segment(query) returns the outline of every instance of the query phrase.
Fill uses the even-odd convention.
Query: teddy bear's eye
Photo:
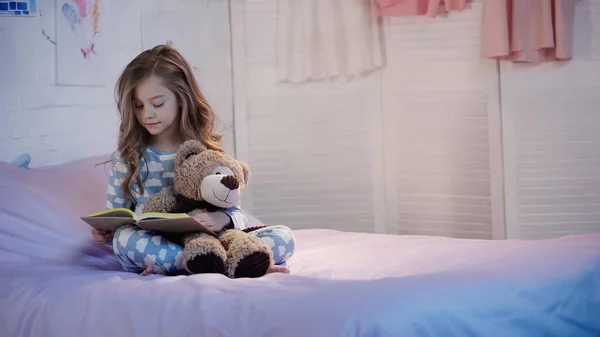
[[[221,176],[233,175],[233,171],[229,168],[225,166],[220,165],[218,166],[213,168],[212,173],[210,174],[214,175]]]

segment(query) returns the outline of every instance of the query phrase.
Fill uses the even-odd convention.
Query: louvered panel
[[[600,134],[597,129],[600,124],[600,81],[600,48],[600,2],[583,1],[577,6],[575,33],[576,35],[574,61],[530,66],[505,63],[501,67],[503,119],[504,123],[506,188],[507,196],[508,234],[510,238],[539,239],[574,234],[600,232]]]
[[[277,0],[249,0],[244,3],[245,32],[246,100],[248,131],[249,163],[252,170],[251,186],[252,200],[252,213],[267,224],[284,224],[294,229],[313,228],[327,228],[363,232],[374,232],[373,182],[370,115],[381,111],[372,111],[372,100],[370,86],[374,81],[367,78],[346,83],[313,83],[290,86],[276,82],[276,61]]]
[[[245,31],[244,42],[246,46],[246,61],[247,65],[258,64],[268,65],[277,63],[275,47],[277,35],[277,1],[269,0],[244,0],[244,11]]]
[[[485,96],[481,92],[469,91],[410,92],[394,91],[394,97],[389,97],[391,109],[385,114],[388,124],[386,141],[388,165],[388,177],[394,177],[394,183],[391,191],[389,207],[393,209],[396,232],[400,234],[417,234],[472,238],[492,238],[492,213],[489,160],[488,122]]]
[[[597,37],[600,35],[600,13],[600,1],[594,0],[581,0],[577,8],[576,14],[578,25],[577,30],[577,34],[575,34],[575,49],[579,50],[579,54],[588,59],[600,59],[600,38]]]
[[[250,117],[250,155],[253,174],[252,190],[254,213],[265,222],[283,224],[296,228],[333,228],[357,231],[373,231],[372,185],[371,174],[370,146],[363,136],[369,134],[364,98],[357,92],[335,98],[313,100],[308,94],[304,100],[282,97],[250,99],[249,109]]]
[[[488,239],[494,238],[493,218],[494,202],[502,202],[500,194],[492,201],[492,175],[490,169],[491,154],[486,76],[493,70],[480,56],[480,32],[482,1],[474,1],[469,9],[433,19],[423,17],[391,19],[386,29],[386,48],[393,58],[388,57],[389,65],[384,74],[383,89],[385,132],[387,191],[388,225],[398,234],[439,235],[453,237]]]
[[[253,175],[252,189],[254,213],[265,222],[283,224],[296,228],[333,228],[357,231],[373,231],[372,189],[370,151],[370,144],[361,136],[369,133],[364,99],[358,91],[344,96],[313,100],[309,94],[303,99],[280,97],[250,99],[249,109],[250,117],[250,150]]]
[[[514,147],[507,147],[508,164],[514,164],[505,168],[513,178],[508,180],[513,184],[507,189],[512,192],[512,207],[507,210],[513,213],[513,226],[509,228],[514,238],[543,238],[570,234],[600,231],[600,135],[597,130],[600,120],[598,112],[600,83],[593,87],[579,87],[579,81],[564,81],[561,72],[567,72],[571,78],[576,77],[586,78],[600,69],[600,60],[595,61],[575,61],[560,68],[555,65],[547,65],[541,68],[521,69],[507,64],[503,69],[503,106],[508,122],[513,122],[506,130],[512,133]],[[554,88],[536,88],[537,73],[543,71],[556,75],[544,85],[554,84]]]
[[[476,59],[480,57],[480,40],[481,20],[482,0],[473,0],[463,12],[452,12],[448,15],[439,16],[433,19],[426,17],[390,18],[386,33],[386,48],[389,56],[387,60],[390,65],[406,62],[406,60],[437,60],[444,59],[453,60]]]

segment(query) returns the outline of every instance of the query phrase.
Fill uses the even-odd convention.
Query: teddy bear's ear
[[[192,154],[197,154],[201,152],[206,150],[206,146],[203,145],[201,141],[197,140],[187,140],[182,144],[180,145],[178,150],[177,151],[181,153],[184,157],[186,157]]]
[[[178,149],[176,156],[176,164],[180,164],[191,155],[195,155],[201,153],[207,149],[202,142],[195,140],[188,140],[181,144]]]
[[[242,168],[243,173],[244,177],[244,183],[247,187],[250,177],[250,170],[248,164],[242,161],[237,160],[239,161],[238,162]]]

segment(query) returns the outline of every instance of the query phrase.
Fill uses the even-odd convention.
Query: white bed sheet
[[[59,167],[36,171],[18,170],[0,163],[0,260],[3,264],[0,280],[0,331],[6,336],[300,336],[600,336],[600,235],[583,235],[536,241],[498,241],[466,240],[436,237],[361,234],[324,230],[296,230],[297,252],[290,260],[292,275],[274,274],[258,279],[230,279],[217,275],[166,277],[155,275],[145,277],[121,271],[109,247],[99,247],[92,243],[88,227],[78,219],[79,215],[94,211],[103,204],[105,177],[103,168],[90,169],[90,161],[69,167]],[[72,183],[57,191],[67,181]]]

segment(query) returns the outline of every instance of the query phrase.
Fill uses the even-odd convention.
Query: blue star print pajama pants
[[[152,272],[157,274],[170,275],[180,275],[186,273],[181,261],[183,247],[169,241],[164,237],[154,232],[141,229],[137,226],[129,225],[121,227],[115,232],[112,244],[114,252],[124,269],[131,272],[141,273],[147,266],[152,265]],[[271,249],[273,253],[274,265],[285,265],[286,260],[293,255],[295,247],[295,239],[291,229],[285,226],[278,225],[258,229],[249,233],[263,240]]]

